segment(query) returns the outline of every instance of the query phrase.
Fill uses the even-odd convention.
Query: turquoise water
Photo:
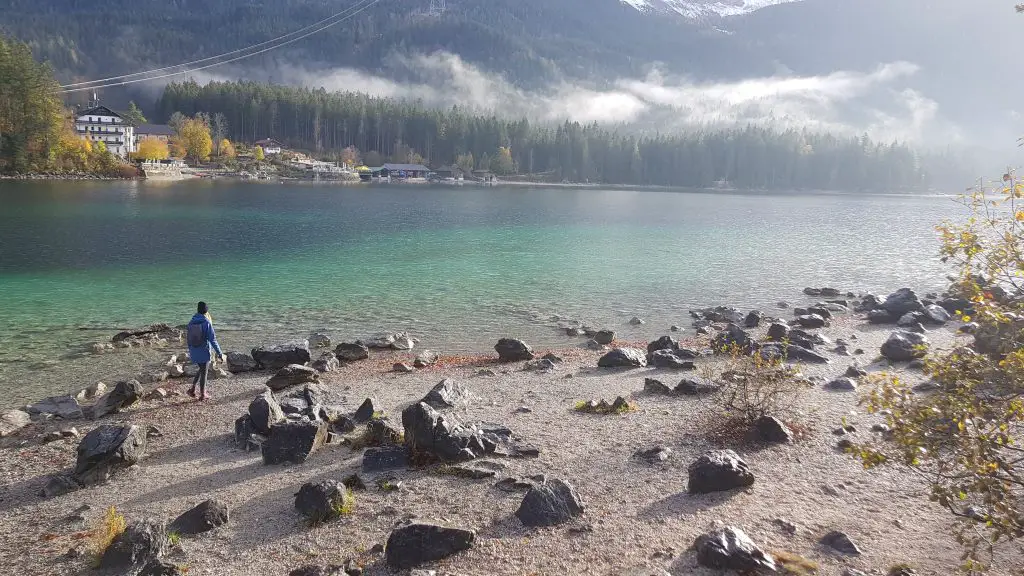
[[[833,285],[856,291],[887,291],[906,284],[925,290],[942,288],[944,272],[938,261],[934,224],[961,213],[953,202],[943,197],[813,194],[738,194],[586,189],[459,188],[222,183],[0,183],[0,316],[8,324],[0,333],[0,388],[24,397],[39,396],[38,390],[74,389],[98,377],[126,376],[146,366],[136,353],[120,352],[116,364],[103,364],[75,353],[90,343],[109,338],[115,328],[160,322],[185,323],[198,299],[209,301],[223,344],[237,348],[320,330],[345,340],[382,330],[407,330],[427,347],[452,353],[488,350],[500,336],[517,335],[541,347],[575,344],[556,328],[568,319],[612,327],[628,338],[649,338],[664,333],[671,324],[688,325],[688,309],[719,304],[771,309],[778,300],[801,301],[800,290],[806,285]],[[649,321],[639,328],[625,325],[634,314]]]

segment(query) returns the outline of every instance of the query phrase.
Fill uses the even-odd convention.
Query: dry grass
[[[624,414],[638,410],[636,403],[627,401],[620,396],[614,402],[610,403],[603,399],[595,404],[593,401],[580,401],[575,404],[574,410],[581,413],[605,415],[614,414]]]
[[[94,565],[98,567],[103,555],[116,539],[123,533],[126,528],[126,522],[125,518],[122,514],[118,513],[115,507],[111,506],[103,517],[99,521],[95,529],[91,532],[91,536],[88,548],[89,554],[92,556]]]
[[[782,569],[782,574],[790,576],[811,576],[817,574],[819,569],[819,564],[798,554],[787,552],[776,552],[772,554],[775,559]]]
[[[808,387],[798,379],[798,370],[785,365],[785,358],[774,360],[766,360],[758,354],[748,357],[735,348],[730,351],[730,358],[720,372],[716,374],[707,369],[702,376],[721,385],[721,391],[716,395],[719,405],[729,414],[737,415],[751,425],[764,416],[774,416],[784,420],[790,413]]]

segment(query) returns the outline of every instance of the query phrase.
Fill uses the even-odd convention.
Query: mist
[[[916,64],[904,61],[884,63],[868,70],[843,70],[824,75],[804,76],[784,74],[725,82],[700,81],[668,73],[654,65],[645,76],[619,79],[599,85],[576,82],[564,82],[529,91],[513,85],[498,74],[489,73],[453,54],[440,52],[407,56],[391,56],[388,74],[403,81],[351,68],[319,68],[285,65],[257,71],[241,69],[194,75],[196,82],[247,79],[340,91],[353,91],[379,96],[419,101],[428,106],[449,107],[456,105],[483,112],[547,122],[573,121],[621,126],[639,130],[665,132],[752,124],[784,129],[806,129],[844,134],[868,134],[874,139],[904,141],[919,144],[940,141],[945,145],[968,143],[965,131],[944,117],[938,101],[912,87],[911,81],[921,70]]]

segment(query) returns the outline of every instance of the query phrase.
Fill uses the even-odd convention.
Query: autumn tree
[[[256,146],[253,153],[254,155],[254,159],[259,162],[265,160],[265,152],[261,146]]]
[[[179,141],[185,153],[185,157],[191,160],[195,163],[203,162],[208,160],[212,151],[213,144],[209,126],[200,118],[193,118],[185,120],[182,124],[178,135]]]
[[[7,40],[0,35],[0,170],[21,172],[46,168],[50,161],[53,150],[57,147],[67,119],[64,108],[59,96],[60,90],[49,66],[35,61],[27,44]]]
[[[464,172],[469,173],[473,171],[475,167],[475,161],[472,153],[471,152],[464,154],[460,154],[456,157],[455,164]]]
[[[350,167],[356,166],[360,161],[360,151],[354,146],[348,146],[341,152],[340,159],[343,165]]]
[[[135,153],[135,157],[142,160],[162,160],[167,159],[170,155],[169,148],[167,142],[155,137],[149,136],[142,139],[139,143],[137,152]]]
[[[963,224],[945,223],[939,227],[942,239],[941,257],[959,272],[949,291],[952,304],[973,335],[973,343],[934,353],[925,360],[925,371],[937,388],[936,393],[918,394],[896,375],[881,375],[864,401],[870,412],[883,414],[891,430],[887,440],[855,446],[853,453],[869,467],[890,463],[902,464],[916,472],[930,485],[931,499],[959,519],[955,533],[964,548],[962,571],[971,574],[1002,567],[999,573],[1024,574],[1024,564],[998,566],[1000,558],[1021,559],[1021,549],[999,552],[999,546],[1024,537],[1024,282],[1021,275],[1024,270],[1024,184],[1011,171],[991,188],[977,187],[962,198],[970,216]]]
[[[222,158],[228,159],[232,159],[236,157],[236,151],[234,145],[227,139],[225,138],[220,141],[219,149],[219,153]]]
[[[514,163],[512,158],[511,149],[508,147],[499,147],[497,153],[490,161],[490,170],[496,174],[501,175],[511,174],[514,170]]]

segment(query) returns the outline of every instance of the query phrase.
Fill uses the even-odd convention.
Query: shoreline
[[[496,354],[443,356],[434,365],[404,375],[392,371],[393,362],[408,362],[423,350],[370,351],[368,360],[354,361],[318,376],[332,404],[349,413],[369,397],[390,423],[402,429],[402,410],[447,377],[469,389],[469,401],[454,413],[461,420],[500,423],[540,451],[535,458],[484,458],[494,476],[475,479],[456,477],[431,464],[374,473],[363,469],[363,450],[330,442],[300,464],[270,465],[234,444],[234,422],[265,386],[274,371],[244,372],[211,381],[212,401],[199,404],[183,394],[190,380],[174,379],[145,385],[147,398],[121,412],[95,420],[38,419],[0,442],[0,471],[8,484],[0,501],[0,560],[20,574],[80,574],[87,563],[83,537],[113,505],[131,522],[148,517],[168,521],[206,498],[220,499],[230,508],[231,521],[207,534],[181,537],[162,559],[193,574],[254,576],[287,574],[304,565],[359,565],[362,575],[398,575],[375,550],[405,518],[475,530],[476,541],[470,549],[424,567],[458,575],[625,574],[719,574],[698,566],[691,545],[698,534],[724,524],[739,526],[768,552],[798,554],[820,565],[823,574],[840,574],[843,569],[878,570],[906,561],[924,574],[948,574],[960,554],[949,532],[950,516],[928,500],[925,487],[896,467],[867,471],[836,447],[832,429],[844,418],[857,425],[856,439],[878,437],[869,430],[882,419],[858,410],[858,393],[830,391],[821,386],[855,363],[869,371],[893,370],[914,384],[927,378],[904,362],[879,361],[879,345],[896,327],[865,323],[863,312],[838,313],[827,328],[808,330],[833,340],[844,339],[865,353],[845,356],[824,345],[818,350],[830,363],[798,365],[812,382],[791,419],[802,432],[794,444],[765,446],[716,438],[722,420],[713,397],[658,396],[644,391],[646,377],[670,383],[722,367],[722,357],[701,356],[697,371],[681,372],[659,368],[601,369],[596,362],[607,351],[575,346],[554,352],[563,361],[538,372],[522,361],[500,363]],[[73,466],[79,437],[43,443],[42,438],[75,425],[80,436],[100,424],[155,426],[141,462],[103,482],[46,500],[36,496],[49,476]],[[498,489],[495,482],[539,474],[566,479],[577,489],[586,507],[582,517],[552,528],[528,529],[513,515],[525,492]],[[733,448],[748,462],[757,479],[751,488],[702,496],[685,493],[687,465],[705,450]],[[305,481],[344,478],[354,473],[364,478],[368,489],[356,491],[353,511],[340,519],[310,527],[294,509],[294,494]],[[611,416],[583,415],[573,410],[577,402],[623,396],[636,404],[637,411]],[[863,550],[860,556],[837,554],[817,542],[829,530],[845,530]],[[927,331],[934,348],[949,348],[958,342],[956,322]],[[642,463],[633,453],[656,444],[672,448],[668,460],[655,464]],[[683,338],[683,344],[703,351],[723,325],[714,321],[711,335]],[[792,319],[794,311],[778,309],[767,314]],[[779,529],[779,518],[798,527],[792,533]],[[300,384],[275,393],[280,399],[302,388]],[[749,333],[763,340],[765,324]],[[379,488],[382,477],[399,488]],[[647,343],[617,341],[612,344],[640,346]]]

